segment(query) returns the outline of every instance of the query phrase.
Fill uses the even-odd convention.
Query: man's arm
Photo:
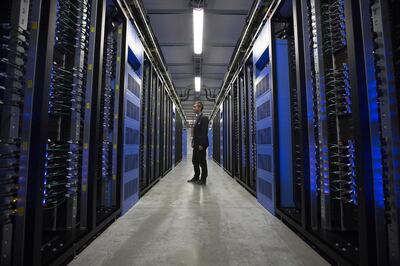
[[[199,147],[200,150],[205,149],[207,145],[208,133],[208,126],[209,122],[208,117],[204,116],[203,115],[201,122],[201,134],[200,138],[201,148]]]

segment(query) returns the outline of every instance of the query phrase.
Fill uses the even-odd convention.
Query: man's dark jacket
[[[205,149],[209,146],[208,137],[208,126],[209,122],[208,117],[203,115],[204,114],[200,114],[200,115],[196,120],[196,122],[194,126],[193,139],[193,148],[198,149],[198,146],[202,146],[204,150]]]

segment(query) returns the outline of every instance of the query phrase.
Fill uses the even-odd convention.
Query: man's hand
[[[199,147],[199,151],[203,150],[203,148],[200,144]]]

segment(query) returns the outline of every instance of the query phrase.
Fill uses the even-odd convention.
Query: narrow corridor
[[[210,174],[207,186],[194,185],[185,181],[193,175],[191,160],[184,160],[167,175],[152,189],[125,215],[115,222],[80,254],[72,261],[70,265],[186,265],[319,265],[329,264],[279,220],[259,205],[256,199],[212,161],[208,161]]]

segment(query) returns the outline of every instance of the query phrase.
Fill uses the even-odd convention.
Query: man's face
[[[194,113],[198,114],[199,113],[201,112],[201,105],[197,103],[196,102],[193,106],[193,109]]]

